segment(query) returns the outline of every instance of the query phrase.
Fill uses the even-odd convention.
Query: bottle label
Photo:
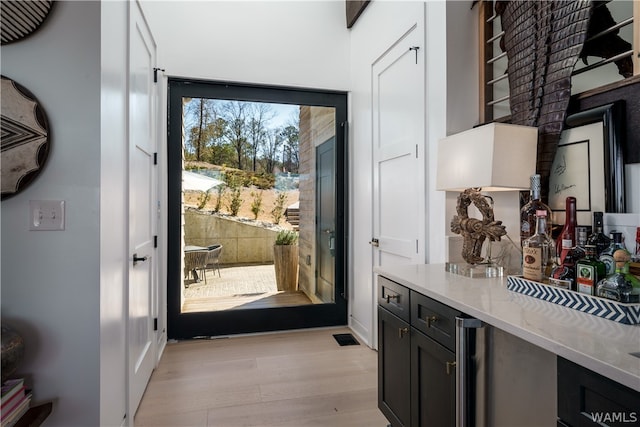
[[[622,301],[622,299],[619,291],[617,290],[611,289],[599,288],[597,293],[598,295],[597,296],[609,299],[616,301]]]
[[[569,290],[571,289],[571,280],[559,279],[551,277],[549,279],[549,283],[550,285]]]
[[[596,271],[594,267],[589,265],[582,264],[578,264],[576,268],[576,276],[577,288],[578,292],[583,293],[590,295],[594,295],[595,283],[597,279],[596,277]]]
[[[526,279],[536,281],[542,281],[542,249],[533,247],[524,247],[523,250],[523,277]]]
[[[602,261],[605,265],[605,271],[607,276],[614,273],[615,271],[615,261],[613,257],[614,256],[604,254],[600,256],[600,261]]]

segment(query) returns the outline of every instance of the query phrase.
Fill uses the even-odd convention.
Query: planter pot
[[[296,291],[298,287],[298,277],[299,261],[298,259],[299,249],[297,245],[274,245],[274,262],[277,287],[278,291]]]

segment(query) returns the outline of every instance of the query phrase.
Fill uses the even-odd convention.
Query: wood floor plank
[[[182,313],[189,313],[215,311],[246,309],[258,309],[280,307],[286,307],[312,304],[311,300],[301,291],[295,292],[274,292],[251,295],[213,296],[192,297],[186,298],[181,310]]]
[[[351,332],[346,328],[328,328],[204,340],[192,340],[168,344],[162,359],[153,374],[135,418],[135,426],[189,426],[193,425],[222,427],[243,426],[342,426],[347,427],[388,425],[377,408],[377,353],[364,345],[340,347],[333,338],[333,334]]]

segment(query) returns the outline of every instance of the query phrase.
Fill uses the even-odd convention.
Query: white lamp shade
[[[530,185],[530,176],[535,173],[536,165],[538,131],[536,127],[499,123],[491,123],[443,138],[439,141],[438,152],[438,165],[436,187],[439,190],[462,191],[467,188],[481,187],[483,191],[527,190]]]

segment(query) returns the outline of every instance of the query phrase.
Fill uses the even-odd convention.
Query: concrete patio
[[[236,309],[268,308],[310,304],[309,298],[302,292],[285,292],[277,290],[275,275],[275,270],[273,264],[260,265],[247,265],[227,267],[221,267],[219,277],[217,271],[206,270],[206,284],[203,277],[199,282],[194,282],[192,278],[185,280],[188,288],[183,288],[185,299],[181,312],[199,312]]]

